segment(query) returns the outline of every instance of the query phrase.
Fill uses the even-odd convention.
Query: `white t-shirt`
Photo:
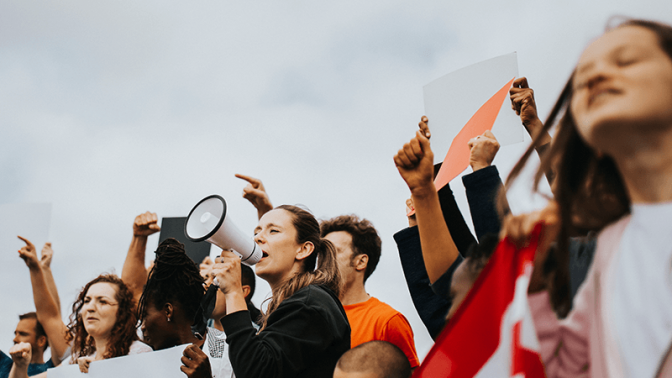
[[[610,322],[615,328],[615,333],[626,377],[653,377],[672,342],[672,203],[633,205],[631,218],[624,231],[615,260],[615,273],[613,277]]]
[[[206,341],[203,346],[202,350],[208,357],[210,362],[212,375],[213,378],[230,378],[235,377],[229,358],[228,345],[226,342],[226,335],[225,333],[214,328],[208,327],[207,332]]]

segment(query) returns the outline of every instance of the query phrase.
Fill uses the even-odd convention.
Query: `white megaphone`
[[[220,195],[212,195],[203,199],[195,205],[189,214],[185,226],[185,235],[191,240],[195,242],[200,242],[205,240],[223,249],[231,249],[241,258],[241,262],[249,266],[256,264],[262,257],[262,252],[260,247],[250,238],[246,237],[227,216],[227,206],[225,201]]]

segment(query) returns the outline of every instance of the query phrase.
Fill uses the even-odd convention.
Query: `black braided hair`
[[[173,238],[168,238],[161,243],[155,252],[156,256],[153,268],[149,273],[148,279],[139,302],[138,311],[138,317],[142,320],[146,314],[147,305],[151,303],[155,308],[160,309],[167,303],[179,303],[187,319],[194,319],[196,312],[205,293],[204,281],[197,266],[186,253],[183,244]]]

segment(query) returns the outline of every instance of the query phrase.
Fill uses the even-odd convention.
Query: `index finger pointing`
[[[34,248],[33,244],[27,239],[23,237],[17,235],[18,238],[24,242],[25,242],[28,247],[30,247]]]
[[[262,182],[260,180],[252,177],[240,174],[235,174],[235,177],[242,179],[254,185],[258,185]]]

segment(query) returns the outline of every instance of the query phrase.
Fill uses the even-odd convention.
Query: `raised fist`
[[[16,344],[10,348],[9,353],[17,368],[27,368],[32,358],[32,352],[31,345],[25,342],[21,342]]]
[[[158,219],[156,213],[146,212],[135,217],[133,227],[133,232],[134,236],[143,236],[145,237],[160,231],[160,227],[158,224]]]
[[[427,117],[423,116],[420,123],[420,130],[416,131],[416,136],[403,146],[394,157],[395,164],[400,174],[407,184],[412,193],[417,194],[418,191],[429,190],[435,190],[433,183],[433,174],[434,170],[433,163],[433,152],[431,151],[429,139],[425,136],[430,132],[427,126],[428,122]]]
[[[470,164],[474,172],[491,165],[492,162],[500,147],[500,146],[494,135],[491,131],[486,130],[483,134],[471,139],[468,143],[470,150]]]

